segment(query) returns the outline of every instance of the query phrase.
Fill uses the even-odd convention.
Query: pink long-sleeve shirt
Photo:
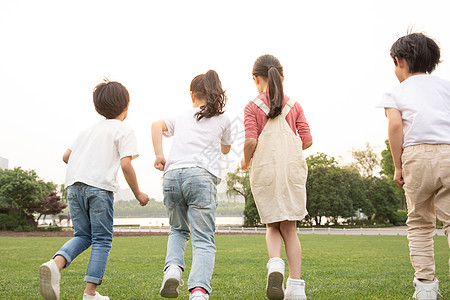
[[[245,138],[258,138],[262,131],[268,121],[267,115],[254,103],[251,101],[245,106],[244,116]],[[299,135],[303,143],[312,141],[311,132],[302,108],[300,104],[297,101],[286,116],[286,121],[293,131],[294,133]],[[257,97],[260,99],[270,108],[270,104],[269,93],[263,92]],[[284,97],[283,108],[290,98],[285,95]]]

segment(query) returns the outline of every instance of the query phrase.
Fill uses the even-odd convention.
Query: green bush
[[[0,214],[0,230],[11,230],[18,226],[18,220],[11,215],[7,214]]]
[[[50,226],[48,227],[37,227],[33,230],[37,231],[52,232],[58,231],[62,231],[62,227],[54,226]]]
[[[17,213],[12,212],[8,214],[0,214],[0,230],[14,230],[17,228],[28,226],[26,222],[24,217],[21,216]]]
[[[18,232],[29,232],[34,231],[37,229],[34,227],[32,227],[28,225],[20,225],[18,226],[11,231]]]
[[[18,232],[44,231],[61,231],[61,228],[56,226],[46,227],[36,227],[28,224],[26,218],[17,213],[13,212],[7,214],[0,214],[0,230],[8,230]]]
[[[407,215],[407,211],[405,210],[396,210],[398,211],[394,212],[392,220],[392,223],[397,226],[405,225],[408,217]]]

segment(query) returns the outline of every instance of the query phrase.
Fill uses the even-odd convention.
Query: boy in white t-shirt
[[[78,137],[69,149],[63,154],[63,161],[68,164],[66,176],[67,197],[75,235],[54,255],[53,259],[42,265],[39,270],[41,295],[46,299],[59,299],[59,285],[61,269],[68,267],[77,256],[92,245],[92,250],[85,278],[86,286],[82,299],[106,300],[110,297],[102,296],[96,291],[96,286],[101,284],[112,242],[113,228],[113,194],[117,189],[116,175],[120,165],[126,180],[140,204],[144,206],[148,203],[149,197],[140,191],[134,169],[131,161],[138,156],[136,136],[133,131],[121,122],[127,117],[129,101],[129,94],[126,88],[120,83],[107,80],[95,87],[93,94],[95,108],[97,112],[106,118],[83,132]]]
[[[415,277],[413,283],[415,288],[414,299],[437,299],[439,292],[438,281],[435,277],[435,268],[433,239],[437,216],[444,224],[443,228],[450,245],[449,233],[450,229],[450,83],[438,77],[430,75],[440,61],[440,49],[434,40],[421,33],[412,33],[398,39],[391,48],[390,53],[395,65],[395,73],[400,83],[396,88],[384,94],[379,107],[385,108],[385,112],[388,119],[388,135],[395,168],[394,182],[405,190],[408,210],[408,236],[411,262],[415,270]]]

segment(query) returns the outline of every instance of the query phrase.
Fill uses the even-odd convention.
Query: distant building
[[[0,158],[0,168],[3,169],[8,169],[8,159],[1,157]]]

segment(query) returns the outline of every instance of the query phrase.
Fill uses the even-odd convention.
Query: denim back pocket
[[[78,200],[77,190],[75,189],[68,188],[67,191],[67,197],[69,205],[69,214],[71,218],[72,219],[73,219],[81,212],[81,208],[79,203]]]
[[[88,189],[87,194],[90,210],[97,214],[104,212],[108,206],[108,201],[112,201],[111,196],[112,192],[107,191],[99,189],[94,189],[96,190],[89,190]]]
[[[198,177],[194,180],[188,183],[188,187],[187,196],[190,203],[200,208],[208,206],[212,203],[216,203],[216,186],[211,180],[210,176],[201,176],[203,177]]]
[[[180,197],[182,197],[178,187],[178,182],[175,180],[168,179],[164,178],[163,181],[163,202],[167,209],[172,209],[179,203]]]

